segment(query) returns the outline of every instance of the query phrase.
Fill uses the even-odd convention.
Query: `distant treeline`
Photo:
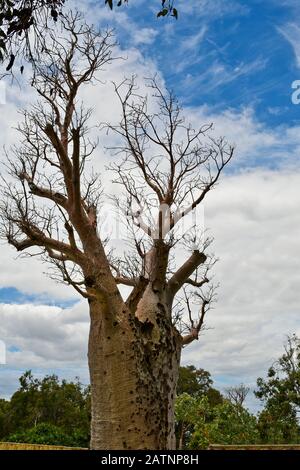
[[[266,379],[261,378],[257,379],[257,388],[254,393],[263,403],[261,412],[256,416],[245,407],[245,400],[251,389],[243,384],[227,388],[222,393],[214,387],[210,373],[191,365],[180,368],[176,402],[176,431],[178,448],[193,449],[206,448],[211,444],[300,444],[300,429],[298,417],[300,409],[300,339],[294,335],[289,337],[284,347],[284,353],[268,370]],[[26,371],[19,379],[20,385],[9,401],[0,399],[0,441],[4,441],[82,447],[88,447],[90,424],[90,387],[80,383],[79,378],[69,382],[65,380],[60,381],[56,375],[48,375],[43,378],[35,378],[31,371]]]

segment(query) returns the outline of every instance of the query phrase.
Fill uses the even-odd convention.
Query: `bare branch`
[[[215,286],[211,286],[205,294],[203,291],[194,292],[194,297],[200,299],[200,309],[197,320],[193,319],[192,311],[190,305],[190,298],[188,293],[184,288],[184,299],[187,306],[189,317],[189,323],[187,327],[188,333],[182,336],[182,345],[185,346],[189,344],[195,340],[198,340],[200,331],[203,329],[205,317],[208,311],[212,308],[212,304],[216,301],[216,290]]]
[[[243,406],[244,402],[247,397],[249,393],[250,389],[249,387],[241,383],[241,384],[236,386],[228,387],[225,390],[226,397],[230,402],[239,407]]]
[[[207,278],[205,278],[200,281],[196,281],[192,279],[191,280],[190,278],[186,280],[185,283],[188,284],[192,285],[193,287],[197,287],[199,288],[203,286],[204,284],[209,282],[209,279]]]
[[[41,187],[39,187],[27,173],[24,172],[19,174],[19,178],[22,180],[26,180],[28,184],[31,194],[44,198],[46,198],[54,202],[65,209],[67,208],[68,201],[66,197],[62,194],[56,191],[55,192],[50,189]]]
[[[168,293],[170,300],[174,298],[175,295],[178,291],[184,284],[188,280],[190,276],[199,266],[205,262],[207,258],[205,254],[195,250],[191,255],[187,261],[183,264],[171,278],[168,283]]]
[[[12,152],[15,158],[8,156],[6,166],[9,176],[17,180],[16,184],[4,180],[1,205],[2,219],[2,235],[19,251],[37,255],[45,255],[47,259],[60,266],[64,281],[68,281],[82,295],[87,296],[67,272],[66,263],[74,263],[82,269],[86,278],[94,279],[100,292],[105,293],[104,284],[110,284],[110,290],[116,289],[116,284],[112,276],[102,243],[97,232],[97,205],[101,192],[95,194],[97,179],[94,175],[90,178],[83,174],[86,161],[96,147],[88,138],[88,121],[91,115],[91,110],[86,110],[76,102],[76,98],[80,87],[87,83],[92,83],[96,73],[112,60],[113,34],[109,31],[103,34],[87,25],[79,15],[71,13],[62,18],[63,33],[61,35],[50,30],[45,32],[47,39],[38,61],[32,63],[33,77],[31,84],[42,100],[24,112],[24,122],[18,129],[23,139],[20,147],[15,147]],[[33,249],[40,246],[40,252]]]

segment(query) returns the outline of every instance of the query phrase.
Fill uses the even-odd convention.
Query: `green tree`
[[[177,397],[175,405],[176,430],[177,440],[177,448],[181,450],[186,447],[187,436],[191,434],[197,415],[198,408],[200,404],[202,399],[198,396],[192,396],[185,392]]]
[[[9,401],[3,400],[5,399],[0,399],[0,439],[4,437],[7,433],[8,432],[7,421],[7,417],[10,405]]]
[[[212,387],[213,381],[209,372],[201,368],[197,369],[194,365],[190,365],[180,367],[179,372],[179,376],[177,388],[177,397],[175,409],[177,446],[180,449],[185,448],[190,437],[193,431],[199,414],[203,413],[203,402],[202,400],[204,397],[210,408],[222,403],[223,403],[223,398],[221,393],[216,389]]]
[[[178,447],[192,449],[206,449],[211,444],[253,444],[258,443],[260,439],[255,416],[240,405],[235,405],[227,400],[214,406],[211,405],[207,396],[191,396],[184,393],[177,398],[176,405],[176,418],[178,425]]]
[[[223,402],[223,398],[220,392],[216,389],[212,387],[213,381],[209,372],[201,368],[197,369],[194,365],[190,365],[180,367],[179,372],[179,377],[177,387],[177,396],[185,393],[194,396],[202,396],[204,395],[208,397],[209,402],[213,405]]]
[[[201,408],[198,408],[197,420],[194,426],[194,430],[190,438],[189,447],[191,449],[207,448],[211,444],[222,444],[226,445],[252,444],[258,443],[260,439],[257,427],[256,417],[247,410],[241,406],[235,405],[228,401],[211,408],[209,404],[207,398],[203,398],[201,404]]]
[[[258,431],[259,431],[262,443],[271,444],[296,444],[300,443],[300,438],[299,425],[296,412],[288,402],[282,405],[278,404],[269,404],[259,413],[258,420]]]
[[[295,443],[300,441],[300,432],[298,418],[300,407],[300,339],[295,335],[288,337],[284,347],[284,354],[269,368],[266,379],[258,378],[257,383],[258,388],[255,392],[256,397],[260,399],[264,404],[264,408],[259,417],[259,427],[263,441],[273,443]]]
[[[179,395],[183,393],[186,393],[190,395],[205,394],[213,383],[213,381],[209,372],[202,369],[198,369],[193,365],[189,365],[180,367],[179,372],[179,377],[177,387],[177,394]]]
[[[15,442],[51,445],[56,445],[74,447],[87,447],[88,443],[87,435],[85,435],[81,430],[75,430],[67,431],[63,428],[49,423],[41,423],[36,426],[27,430],[19,431],[9,435],[6,440],[7,442]]]
[[[89,387],[84,387],[78,380],[69,382],[65,380],[59,381],[58,377],[54,375],[48,375],[41,379],[35,378],[30,371],[26,371],[20,378],[20,387],[13,395],[8,406],[6,406],[4,418],[7,425],[6,434],[14,434],[17,432],[21,437],[23,431],[43,425],[49,424],[72,436],[76,435],[80,436],[81,441],[87,445],[89,437],[90,413],[90,398]],[[30,431],[28,435],[32,440],[36,434]],[[23,442],[31,442],[27,440]]]

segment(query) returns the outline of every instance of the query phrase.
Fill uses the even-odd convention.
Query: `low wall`
[[[55,446],[36,444],[18,443],[4,442],[0,442],[0,451],[3,450],[88,450],[87,448],[69,447],[59,446]]]
[[[253,451],[262,450],[281,450],[279,451],[285,450],[289,451],[292,450],[296,450],[300,451],[300,445],[249,445],[226,445],[212,444],[209,446],[209,450],[255,450]],[[18,443],[4,442],[0,442],[0,451],[3,450],[88,450],[87,448],[73,447],[55,446],[36,444]]]
[[[270,445],[222,445],[212,444],[209,446],[209,450],[255,450],[253,451],[262,450],[260,451],[267,450],[281,450],[279,451],[285,450],[289,451],[292,450],[296,450],[300,451],[300,445],[294,444],[295,445],[290,444],[286,445],[284,444]]]

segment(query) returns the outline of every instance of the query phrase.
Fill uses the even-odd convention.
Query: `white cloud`
[[[299,331],[298,318],[300,268],[298,260],[300,238],[299,199],[300,174],[297,168],[278,171],[256,170],[224,177],[223,183],[208,197],[206,205],[206,222],[215,238],[214,250],[221,259],[216,268],[217,276],[221,283],[218,306],[207,317],[207,326],[211,328],[201,336],[200,341],[184,351],[183,360],[211,370],[219,384],[242,381],[253,384],[257,376],[264,373],[268,366],[281,352],[282,343],[286,334]],[[8,346],[15,346],[22,351],[8,352],[8,363],[6,367],[1,366],[0,393],[9,394],[16,386],[16,378],[24,369],[33,368],[41,373],[47,370],[59,370],[61,374],[70,377],[80,374],[87,378],[86,354],[88,330],[87,303],[81,302],[70,309],[32,305],[0,305],[0,339],[5,340]],[[216,114],[207,105],[199,108],[186,110],[193,123],[214,122],[216,135],[224,135],[237,146],[235,169],[241,163],[253,163],[257,158],[273,160],[285,157],[287,166],[294,165],[300,149],[300,131],[298,127],[270,129],[257,120],[253,109],[247,108],[240,110],[228,109]],[[154,75],[157,70],[155,64],[144,59],[140,52],[133,48],[120,51],[129,60],[114,62],[102,76],[106,84],[87,88],[81,96],[95,107],[95,122],[107,121],[116,122],[119,108],[109,82],[114,79],[118,83],[126,76],[136,73],[141,77]],[[55,298],[75,298],[71,289],[54,283],[42,275],[47,268],[34,259],[14,260],[15,252],[3,244],[0,253],[0,286],[16,286],[24,292],[51,295]],[[0,109],[1,143],[9,144],[17,140],[12,127],[18,119],[17,110],[32,97],[32,93],[20,93],[15,85],[8,90],[8,102]],[[110,157],[104,153],[102,141],[94,161],[95,168],[103,171],[103,161]],[[95,22],[106,22],[101,8],[88,11]],[[242,64],[236,74],[251,73],[259,63]],[[143,31],[145,41],[154,39],[155,32]],[[127,13],[118,13],[118,22],[127,20]],[[215,70],[215,77],[221,76],[224,70]],[[201,2],[201,8],[208,4]]]
[[[78,375],[83,383],[88,383],[87,352],[87,346],[89,323],[88,306],[84,300],[69,309],[40,305],[27,304],[23,305],[16,305],[0,304],[0,339],[6,344],[6,365],[0,365],[0,397],[9,397],[16,389],[18,385],[18,379],[25,370],[33,369],[35,374],[42,377],[46,374],[54,373],[63,378],[71,380]]]
[[[149,45],[153,43],[155,39],[158,34],[158,31],[153,28],[142,28],[138,30],[137,31],[134,27],[133,29],[132,36],[133,40],[133,44],[136,45],[142,44]]]
[[[40,305],[26,304],[20,305],[0,304],[0,314],[1,318],[0,337],[6,343],[7,351],[7,366],[11,368],[20,367],[29,368],[33,367],[47,368],[54,367],[58,368],[71,366],[86,366],[86,358],[88,327],[88,310],[86,302],[82,302],[70,309]]]
[[[299,188],[300,184],[300,172],[256,170],[248,173],[226,176],[218,188],[209,195],[205,206],[206,224],[215,238],[213,249],[220,260],[215,269],[217,279],[221,282],[218,305],[208,314],[206,325],[209,329],[201,335],[200,341],[185,349],[182,362],[195,364],[210,371],[220,387],[242,381],[254,386],[256,377],[264,374],[268,367],[282,352],[282,344],[286,335],[295,332],[299,334],[300,272],[299,260],[300,240]],[[78,368],[86,376],[86,353],[88,329],[87,305],[84,301],[69,309],[62,309],[55,307],[24,305],[1,305],[0,310],[1,321],[0,338],[9,344],[19,347],[22,351],[8,354],[8,368],[66,369],[68,374],[75,376]],[[15,385],[15,376],[11,380]]]
[[[194,126],[199,126],[199,123],[214,123],[214,136],[225,136],[228,142],[236,147],[235,156],[231,163],[231,168],[242,165],[244,169],[252,166],[293,167],[299,165],[300,136],[300,128],[296,125],[291,127],[279,125],[272,128],[261,122],[257,119],[254,109],[250,107],[246,107],[238,110],[233,108],[226,108],[222,111],[218,112],[213,111],[209,106],[204,105],[197,108],[190,108],[186,111],[188,116]]]
[[[299,203],[300,172],[283,172],[256,170],[252,172],[226,177],[217,189],[211,194],[206,203],[206,223],[215,237],[214,249],[220,260],[216,268],[217,277],[221,282],[218,305],[207,317],[207,326],[212,329],[203,333],[198,344],[194,344],[183,355],[185,362],[194,363],[211,371],[221,387],[224,381],[234,383],[244,382],[253,385],[257,377],[264,374],[273,361],[282,354],[282,345],[287,335],[295,332],[299,334],[300,274],[299,254],[300,250],[300,224]]]
[[[86,0],[84,3],[78,0],[71,0],[71,8],[77,8],[78,11],[83,11],[86,19],[89,24],[97,24],[104,28],[108,27],[109,28],[116,27],[119,38],[124,34],[127,40],[129,39],[133,46],[142,45],[149,45],[153,43],[160,30],[152,27],[140,27],[132,20],[131,15],[130,9],[133,5],[123,5],[122,8],[114,8],[112,12],[107,6],[98,4],[96,8],[93,0]],[[134,7],[138,7],[137,2],[135,2]]]
[[[9,246],[3,241],[1,241],[0,248],[0,261],[2,268],[0,272],[0,287],[14,287],[16,288],[25,294],[33,294],[40,298],[47,298],[47,301],[53,297],[53,302],[57,300],[74,300],[78,298],[78,294],[67,286],[56,283],[47,277],[47,272],[49,272],[49,267],[36,258],[23,258],[17,257],[16,250]]]

